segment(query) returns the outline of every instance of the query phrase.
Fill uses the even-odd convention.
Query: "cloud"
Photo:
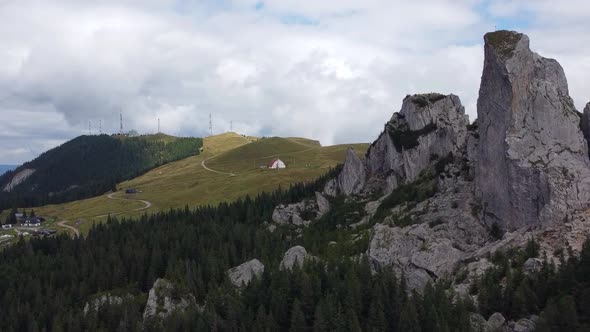
[[[291,0],[254,1],[246,0],[213,1],[134,0],[90,2],[78,0],[32,1],[2,1],[0,9],[0,111],[5,122],[0,127],[0,163],[22,162],[32,158],[45,149],[88,131],[88,120],[95,124],[101,121],[104,132],[117,132],[119,125],[119,112],[123,112],[125,127],[143,132],[155,132],[160,117],[162,130],[173,135],[207,135],[210,112],[216,133],[229,130],[231,120],[235,130],[250,135],[307,136],[328,144],[373,140],[407,94],[434,91],[459,95],[473,120],[482,66],[482,35],[497,22],[523,22],[536,50],[559,59],[569,77],[571,92],[579,108],[590,98],[585,77],[588,70],[588,23],[582,19],[588,6],[581,2],[579,12],[564,8],[552,10],[550,1],[418,0],[414,1],[354,0],[331,1]],[[22,146],[32,146],[25,151],[19,150]]]

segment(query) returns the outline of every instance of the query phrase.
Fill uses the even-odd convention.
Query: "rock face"
[[[302,266],[305,260],[310,258],[305,248],[301,246],[295,246],[286,251],[282,260],[280,264],[280,268],[290,270],[297,264],[300,268]]]
[[[363,188],[364,188],[366,180],[366,174],[364,161],[360,159],[351,147],[347,149],[345,162],[342,170],[338,177],[328,182],[324,191],[328,195],[333,196],[340,194],[350,195],[360,193]]]
[[[9,192],[11,191],[17,186],[23,182],[35,172],[35,169],[24,169],[14,175],[9,183],[7,183],[3,189],[4,192]]]
[[[582,119],[580,125],[580,127],[587,142],[590,142],[590,103],[587,103],[585,107],[582,115]]]
[[[260,277],[263,273],[265,268],[263,264],[257,259],[253,259],[238,266],[228,270],[227,273],[230,280],[235,286],[240,287],[246,285],[250,283],[254,277]]]
[[[424,170],[432,164],[435,159],[446,157],[450,154],[457,155],[463,150],[466,140],[468,119],[459,98],[454,95],[445,96],[440,94],[430,93],[407,96],[404,100],[400,111],[392,116],[391,120],[386,124],[383,132],[367,151],[366,160],[362,160],[349,148],[344,167],[338,178],[328,183],[323,191],[332,196],[339,193],[346,195],[377,192],[387,194],[402,184],[414,181],[420,174]]]
[[[173,313],[179,311],[183,311],[192,305],[196,306],[196,300],[192,294],[180,293],[171,282],[164,279],[157,279],[149,293],[145,309],[142,317],[145,319],[157,318],[162,319],[167,317]]]
[[[419,216],[421,222],[405,227],[390,226],[383,224],[376,224],[372,230],[372,235],[367,253],[370,260],[380,266],[392,266],[399,275],[404,274],[409,289],[421,289],[429,282],[451,275],[463,261],[475,255],[479,249],[491,239],[486,227],[473,216],[471,210],[474,203],[469,184],[464,183],[456,188],[448,188],[428,201],[418,205],[408,213]]]
[[[424,94],[420,95],[407,96],[404,100],[400,112],[394,114],[389,122],[385,125],[385,130],[370,148],[367,154],[367,172],[371,178],[382,178],[386,175],[385,182],[389,190],[395,189],[398,184],[411,182],[415,180],[422,171],[432,164],[434,159],[452,154],[457,155],[465,143],[468,121],[459,98],[454,95]]]
[[[496,222],[505,228],[512,230],[527,226],[545,226],[562,222],[568,210],[579,209],[587,205],[590,198],[590,173],[587,143],[580,128],[580,118],[568,93],[568,87],[563,70],[556,60],[543,58],[530,50],[528,36],[510,31],[496,31],[485,35],[485,60],[478,102],[479,142],[476,176],[476,194],[483,202],[485,220],[488,224]]]

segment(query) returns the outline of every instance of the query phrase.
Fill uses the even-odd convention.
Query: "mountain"
[[[432,93],[408,95],[365,154],[348,147],[343,165],[324,169],[325,174],[314,180],[218,204],[171,209],[133,219],[109,217],[105,224],[94,224],[85,237],[62,236],[21,240],[0,252],[0,296],[6,309],[0,319],[0,331],[42,330],[255,331],[535,331],[586,331],[590,326],[588,299],[590,292],[590,215],[586,174],[590,168],[588,149],[590,106],[581,115],[573,108],[560,64],[531,52],[526,35],[510,31],[498,31],[485,35],[485,57],[476,122],[470,123],[458,96]],[[234,145],[235,152],[218,150],[222,144],[213,144],[200,166],[212,176],[230,179],[249,174],[278,174],[276,170],[260,169],[256,160],[276,157],[276,146],[290,147],[301,140],[272,139],[267,147],[261,139]],[[199,168],[189,157],[168,172]],[[217,160],[217,168],[206,169],[206,160]],[[291,151],[288,155],[322,151],[318,149]],[[180,181],[169,185],[174,189],[187,183]],[[163,177],[169,164],[157,171]],[[237,136],[226,139],[237,143]]]
[[[193,155],[198,154],[203,141],[199,138],[178,138],[162,134],[134,137],[101,135],[95,136],[80,136],[42,154],[35,159],[22,165],[0,177],[0,209],[35,206],[71,201],[102,194],[112,188],[115,183],[137,176],[157,166]]]
[[[5,172],[13,170],[19,166],[17,165],[0,165],[0,175],[3,175]]]
[[[120,192],[62,204],[43,206],[34,208],[38,214],[58,220],[76,221],[79,229],[83,232],[87,232],[93,223],[104,222],[109,214],[119,216],[138,217],[143,214],[187,206],[214,205],[265,192],[271,192],[279,188],[286,188],[300,182],[310,182],[344,161],[348,145],[322,146],[316,141],[300,138],[265,138],[247,137],[234,133],[225,133],[204,138],[202,153],[157,167],[139,176],[116,184]],[[287,165],[287,169],[271,170],[262,168],[275,158],[281,158]],[[360,155],[368,149],[368,144],[353,144]],[[132,195],[125,195],[123,191],[128,188],[134,188],[138,192]],[[149,202],[150,206],[144,210],[145,204],[137,200]]]

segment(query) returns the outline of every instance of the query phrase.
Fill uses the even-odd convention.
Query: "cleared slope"
[[[198,154],[202,143],[202,138],[180,138],[162,134],[135,137],[100,135],[77,137],[55,148],[43,153],[32,161],[23,164],[13,171],[0,176],[0,210],[16,206],[35,206],[73,201],[102,194],[110,190],[115,183],[135,177],[157,166]]]
[[[118,184],[119,191],[113,197],[139,199],[153,203],[149,209],[138,211],[132,211],[143,206],[141,202],[109,199],[106,195],[90,199],[64,204],[36,208],[37,213],[41,215],[52,216],[59,220],[70,220],[70,224],[85,232],[90,228],[93,222],[102,222],[110,212],[122,216],[138,216],[145,212],[150,213],[176,207],[193,206],[231,201],[246,195],[254,195],[263,191],[272,191],[280,186],[284,188],[294,183],[313,180],[344,160],[346,148],[352,145],[359,154],[364,154],[369,144],[354,144],[323,147],[317,145],[313,148],[287,139],[274,140],[245,137],[231,133],[209,137],[204,139],[204,152],[200,155],[187,158],[158,167],[137,178]],[[289,166],[289,160],[297,160],[296,165],[304,165],[280,170],[272,170],[249,167],[237,170],[237,175],[233,177],[209,171],[200,166],[202,161],[218,155],[222,161],[239,160],[240,156],[257,156],[250,152],[251,148],[245,146],[252,146],[267,151],[279,152],[280,158],[285,158]],[[126,188],[136,188],[140,193],[128,196],[122,191]],[[284,154],[279,150],[272,150],[278,145],[288,150]],[[215,168],[214,164],[207,162],[207,166]],[[301,140],[311,145],[312,140]],[[304,159],[308,161],[305,167]]]

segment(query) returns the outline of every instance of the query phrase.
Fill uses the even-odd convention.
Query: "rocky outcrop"
[[[334,196],[338,194],[343,194],[348,195],[360,193],[364,187],[366,182],[366,175],[365,164],[350,146],[346,152],[346,159],[342,170],[336,179],[330,180],[326,185],[324,191],[327,195]]]
[[[91,312],[98,312],[102,308],[106,306],[115,305],[121,305],[123,302],[123,297],[107,293],[99,296],[97,296],[87,302],[86,303],[83,309],[84,316]],[[131,295],[128,296],[131,297]]]
[[[505,317],[500,313],[496,312],[489,317],[486,324],[486,331],[493,332],[500,332],[502,329],[502,327],[506,321]]]
[[[35,169],[24,169],[13,175],[12,179],[7,183],[3,189],[4,192],[9,192],[13,190],[14,188],[22,183],[28,178],[35,172]]]
[[[184,311],[190,306],[196,306],[196,301],[194,295],[179,291],[174,284],[164,279],[157,279],[149,293],[145,309],[143,315],[144,320],[149,319],[163,319],[169,316],[175,312]]]
[[[233,268],[228,270],[227,274],[231,283],[237,287],[245,286],[251,282],[255,277],[257,278],[261,276],[264,272],[265,266],[257,259],[253,259]]]
[[[534,273],[540,271],[543,265],[543,260],[542,260],[538,258],[528,258],[523,265],[523,271],[526,273]]]
[[[342,171],[338,177],[327,184],[324,190],[326,194],[333,196],[337,194],[369,194],[373,193],[388,194],[400,185],[414,181],[427,168],[437,159],[446,157],[450,154],[457,155],[461,154],[466,141],[468,119],[459,98],[454,95],[445,96],[440,94],[431,93],[408,96],[404,99],[401,110],[393,115],[390,121],[386,124],[383,132],[371,146],[367,152],[365,160],[361,160],[350,148]]]
[[[465,143],[468,121],[459,98],[454,95],[427,94],[408,96],[404,99],[401,110],[393,115],[391,119],[385,126],[385,130],[367,152],[367,172],[373,183],[377,185],[381,182],[381,189],[387,194],[401,184],[408,183],[416,180],[421,173],[439,158],[444,158],[450,154],[459,155]]]
[[[319,214],[323,216],[325,214],[329,212],[330,208],[330,204],[329,200],[320,193],[318,192],[315,193],[317,206],[318,208]]]
[[[399,275],[405,275],[409,289],[421,289],[429,282],[451,275],[463,261],[471,257],[490,240],[489,230],[472,215],[472,208],[475,203],[468,183],[461,182],[459,186],[448,188],[428,201],[418,204],[407,213],[418,216],[416,224],[404,227],[392,225],[378,224],[373,227],[372,234],[367,254],[372,262],[380,266],[392,266]]]
[[[580,116],[568,94],[568,87],[563,70],[557,61],[541,57],[530,50],[528,36],[510,31],[496,31],[485,35],[485,61],[477,107],[479,127],[478,159],[476,173],[476,194],[483,202],[485,220],[490,224],[495,222],[509,230],[530,226],[544,226],[563,222],[568,211],[585,207],[590,199],[590,172],[587,143],[580,128]]]
[[[313,259],[313,256],[309,255],[304,247],[300,246],[295,246],[286,251],[280,264],[280,269],[285,269],[290,270],[296,265],[302,267],[304,262],[308,259]]]

